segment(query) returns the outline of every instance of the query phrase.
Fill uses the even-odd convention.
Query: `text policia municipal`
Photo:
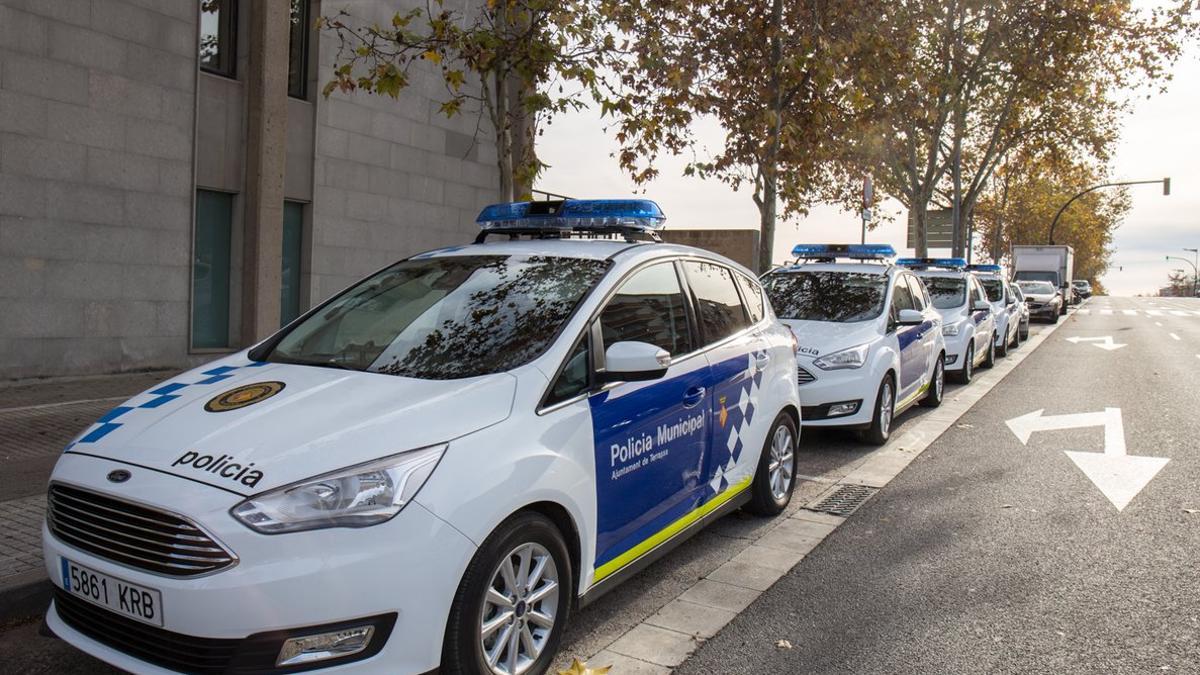
[[[632,472],[643,466],[666,456],[669,451],[668,444],[678,439],[690,436],[703,430],[705,417],[703,413],[684,418],[674,423],[659,424],[654,435],[644,434],[640,437],[631,437],[623,444],[612,443],[610,450],[610,466],[613,470],[610,478],[615,479]],[[662,448],[656,452],[655,447]],[[618,463],[623,466],[617,468]]]

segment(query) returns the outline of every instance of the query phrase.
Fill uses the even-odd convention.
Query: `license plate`
[[[160,591],[132,583],[91,569],[61,557],[61,584],[64,590],[73,595],[127,617],[156,626],[163,626],[163,612]]]

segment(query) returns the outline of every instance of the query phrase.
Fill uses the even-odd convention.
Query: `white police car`
[[[952,378],[961,383],[971,382],[976,366],[991,367],[995,364],[997,330],[992,306],[980,281],[972,272],[967,271],[965,261],[960,258],[905,258],[896,261],[900,265],[913,269],[923,282],[931,297],[933,306],[942,318],[942,333],[945,339],[946,367]]]
[[[858,428],[866,441],[880,445],[889,438],[893,417],[919,401],[935,407],[941,403],[944,389],[943,343],[939,318],[919,280],[912,273],[889,262],[896,253],[888,245],[798,245],[792,250],[797,263],[771,271],[762,280],[778,316],[795,333],[799,341],[797,373],[803,405],[804,425]]]
[[[1019,341],[1020,309],[1008,288],[1008,283],[999,264],[975,264],[966,266],[968,270],[973,272],[982,285],[988,300],[992,307],[995,324],[997,356],[1002,357],[1007,355],[1009,347],[1015,347]]]
[[[644,241],[664,220],[653,201],[568,201],[494,205],[484,210],[477,244],[431,251],[389,266],[319,306],[256,347],[173,378],[113,409],[69,444],[52,475],[44,542],[45,561],[56,590],[47,625],[71,645],[133,672],[287,672],[323,667],[376,673],[542,673],[551,664],[572,607],[596,597],[717,517],[745,504],[758,514],[778,514],[792,495],[799,416],[793,337],[775,318],[751,272],[723,258],[694,248]],[[568,240],[571,228],[591,234],[622,233],[631,240]]]

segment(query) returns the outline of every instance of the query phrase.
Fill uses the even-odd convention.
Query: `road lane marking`
[[[1137,310],[1127,309],[1122,310],[1122,313],[1128,316],[1136,316],[1137,314]]]
[[[1120,513],[1158,473],[1169,462],[1170,458],[1128,455],[1120,407],[1106,407],[1103,412],[1077,413],[1045,416],[1043,408],[1009,420],[1006,424],[1022,444],[1026,446],[1033,432],[1104,426],[1104,450],[1100,453],[1069,450],[1063,451]]]
[[[1113,310],[1111,309],[1101,309],[1100,312],[1101,315],[1111,315],[1113,314]]]
[[[1178,336],[1178,335],[1174,333],[1169,333],[1170,337],[1178,341],[1182,339]]]
[[[1164,312],[1160,310],[1154,309],[1150,309],[1145,312],[1150,316],[1163,316]]]
[[[1114,343],[1112,336],[1105,336],[1101,337],[1070,337],[1065,340],[1074,344],[1079,344],[1080,342],[1089,343],[1096,347],[1109,351],[1114,351],[1128,345],[1124,343]]]
[[[1157,322],[1156,320],[1155,324],[1157,327],[1161,327],[1164,325],[1160,322]]]
[[[1190,315],[1186,312],[1181,310],[1171,310],[1171,314],[1175,316],[1183,316],[1185,317]]]

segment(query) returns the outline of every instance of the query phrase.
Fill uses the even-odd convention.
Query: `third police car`
[[[997,328],[992,306],[981,283],[974,273],[966,270],[966,261],[960,258],[905,258],[897,261],[900,265],[913,269],[924,283],[932,299],[933,306],[942,317],[942,333],[945,337],[946,368],[953,378],[962,383],[971,382],[976,366],[991,367],[995,364]]]
[[[988,300],[991,305],[995,324],[995,345],[997,356],[1003,357],[1007,355],[1009,348],[1017,346],[1019,339],[1019,325],[1021,312],[1014,297],[1008,287],[1008,282],[1003,274],[1001,266],[996,264],[972,264],[965,268],[975,275],[983,287]]]
[[[263,343],[166,381],[113,409],[71,442],[52,473],[44,544],[45,563],[57,590],[46,620],[56,634],[92,655],[132,672],[292,672],[317,668],[376,673],[544,673],[552,664],[571,609],[600,595],[715,518],[744,504],[758,514],[777,514],[787,505],[792,491],[800,410],[792,334],[776,320],[754,275],[733,262],[701,250],[649,241],[664,218],[653,201],[571,201],[500,204],[483,210],[478,242],[420,254],[388,266],[318,306]],[[567,237],[580,230],[591,236],[615,233],[628,238],[588,241]]]
[[[896,252],[888,245],[821,245],[797,245],[793,250],[795,264],[773,270],[762,279],[779,318],[794,331],[799,341],[797,375],[800,382],[804,425],[858,428],[866,441],[880,445],[889,438],[893,417],[919,401],[935,407],[941,403],[944,387],[944,350],[940,318],[920,281],[911,272],[890,262]]]

